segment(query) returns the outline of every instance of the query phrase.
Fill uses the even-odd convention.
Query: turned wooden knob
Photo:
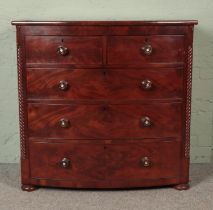
[[[150,90],[152,87],[152,81],[148,79],[144,79],[146,80],[141,81],[141,84],[144,90]]]
[[[141,122],[144,127],[150,127],[152,124],[151,119],[147,116],[141,118]]]
[[[57,53],[62,56],[64,56],[68,55],[69,52],[68,48],[61,46],[59,46],[57,50]]]
[[[59,90],[64,91],[66,91],[68,89],[69,85],[70,84],[66,81],[62,80],[63,81],[60,81],[58,86]]]
[[[68,128],[70,125],[70,121],[67,119],[64,118],[60,119],[59,123],[62,128]]]
[[[141,48],[145,55],[150,55],[152,52],[152,46],[149,44],[147,44]]]
[[[63,168],[67,168],[71,165],[71,161],[67,158],[63,158],[60,162],[60,166]]]
[[[150,159],[147,157],[143,157],[141,160],[142,165],[145,167],[150,167],[151,163]]]

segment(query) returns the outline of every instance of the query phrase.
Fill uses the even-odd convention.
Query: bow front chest
[[[37,186],[68,187],[77,188],[117,188],[144,187],[166,185],[174,186],[178,189],[187,189],[189,180],[190,115],[191,97],[192,53],[193,28],[197,21],[82,21],[40,22],[12,21],[17,29],[17,45],[20,125],[22,190],[32,191]]]

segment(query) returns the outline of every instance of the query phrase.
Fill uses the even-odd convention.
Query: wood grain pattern
[[[102,39],[98,37],[92,36],[94,37],[78,37],[56,36],[26,36],[26,63],[58,63],[67,64],[65,63],[72,64],[102,64]],[[57,53],[58,46],[63,46],[69,49],[69,54],[65,56],[62,56]]]
[[[135,179],[158,179],[165,178],[178,177],[180,162],[179,158],[180,156],[180,145],[178,142],[166,141],[156,141],[149,143],[142,143],[140,142],[132,144],[125,143],[121,144],[111,144],[106,146],[106,162],[107,168],[106,172],[108,180],[113,180],[117,179],[124,180]],[[150,166],[146,167],[145,168],[141,160],[144,156],[150,159]]]
[[[187,34],[188,26],[184,25],[180,26],[170,25],[166,25],[163,27],[159,25],[152,25],[148,26],[142,25],[110,25],[106,26],[98,25],[84,25],[80,26],[76,25],[59,25],[55,26],[51,25],[34,25],[33,27],[29,25],[26,25],[21,27],[24,31],[26,35],[30,35],[30,36],[34,35],[45,36],[49,35],[52,36],[97,36],[104,35],[102,36],[123,35],[146,35],[144,36],[151,35],[183,35]]]
[[[108,64],[117,64],[121,63],[124,64],[128,64],[135,63],[133,64],[150,63],[160,63],[183,62],[184,54],[183,55],[184,43],[184,36],[165,36],[159,36],[116,36],[110,37],[108,47]],[[145,55],[142,49],[147,43],[152,46],[153,49],[151,55]]]
[[[98,105],[55,105],[51,104],[47,105],[37,104],[29,104],[28,107],[29,124],[28,128],[30,137],[64,138],[75,139],[101,139],[136,138],[148,138],[171,137],[180,137],[181,133],[181,103],[163,103],[161,104],[127,105],[123,104],[119,105],[102,104]],[[143,127],[141,120],[141,118],[147,116],[151,119],[152,125],[149,127]],[[70,121],[70,127],[66,128],[61,128],[59,121],[64,118]]]
[[[131,176],[131,180],[138,180],[170,178],[178,177],[179,167],[180,144],[177,142],[168,142],[168,141],[145,143],[137,142],[134,144],[130,143],[120,144],[107,144],[101,143],[92,145],[83,143],[81,144],[65,143],[61,142],[53,143],[43,142],[42,139],[40,141],[32,142],[30,144],[31,155],[30,160],[34,167],[31,170],[32,178],[35,179],[72,180],[80,185],[82,179],[83,180],[88,182],[109,180],[107,181],[119,180],[126,183]],[[60,165],[60,161],[65,157],[71,160],[71,165],[67,168],[62,168]],[[143,156],[148,156],[151,161],[151,166],[146,168],[142,165],[141,160]]]
[[[183,21],[178,21],[12,21],[17,28],[18,63],[21,145],[21,164],[22,190],[31,191],[40,186],[87,188],[109,188],[146,187],[166,185],[175,185],[176,189],[183,190],[188,189],[189,175],[190,116],[193,28],[197,21]]]
[[[28,69],[27,74],[28,94],[28,98],[33,99],[70,99],[75,100],[79,99],[96,100],[101,100],[105,99],[112,100],[133,100],[138,99],[142,100],[170,98],[182,98],[182,75],[183,69],[176,69],[172,68],[168,69],[164,68],[160,69],[152,69],[148,68],[142,69],[73,69],[50,69]],[[145,91],[141,82],[148,79],[152,82],[152,88]],[[59,90],[59,85],[60,81],[64,81],[68,82],[69,86],[65,91]]]
[[[31,172],[32,178],[37,178],[60,179],[75,179],[83,180],[87,179],[94,180],[103,180],[105,175],[104,172],[105,163],[104,160],[104,147],[99,145],[95,145],[85,144],[75,144],[55,143],[49,144],[51,143],[35,142],[30,144],[31,154],[30,159],[33,166]],[[70,159],[71,163],[68,168],[61,168],[60,162],[64,157]]]

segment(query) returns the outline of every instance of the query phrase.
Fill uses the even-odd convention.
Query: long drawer
[[[28,105],[28,129],[30,137],[64,138],[75,139],[104,139],[111,138],[109,139],[118,138],[148,138],[171,137],[181,137],[181,122],[182,116],[181,112],[182,108],[182,103],[176,103],[140,104],[79,104],[61,105],[32,103]]]
[[[153,140],[150,142],[143,142],[136,141],[134,143],[115,143],[111,144],[101,143],[97,144],[81,143],[67,143],[61,142],[49,143],[40,139],[37,141],[32,141],[30,144],[30,161],[33,166],[31,169],[31,175],[33,179],[40,179],[71,180],[75,183],[82,183],[85,181],[102,181],[106,180],[109,182],[115,180],[119,180],[128,181],[128,183],[134,182],[136,180],[145,181],[145,180],[173,178],[179,176],[180,158],[180,143],[176,141],[164,141],[158,142]]]
[[[164,69],[166,68],[152,69],[149,68],[145,69],[56,69],[45,69],[40,68],[38,69],[27,69],[27,96],[31,99],[86,99],[93,100],[91,99],[131,100],[141,99],[143,100],[152,99],[175,98],[182,98],[182,78],[183,70],[174,68]]]

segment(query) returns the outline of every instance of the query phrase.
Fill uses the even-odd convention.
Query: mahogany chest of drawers
[[[169,185],[173,186],[177,189],[187,189],[189,180],[190,115],[191,99],[192,53],[193,29],[197,21],[81,21],[47,22],[15,21],[11,23],[17,27],[18,88],[19,94],[22,190],[33,191],[36,186],[67,187],[78,188],[121,188]]]

